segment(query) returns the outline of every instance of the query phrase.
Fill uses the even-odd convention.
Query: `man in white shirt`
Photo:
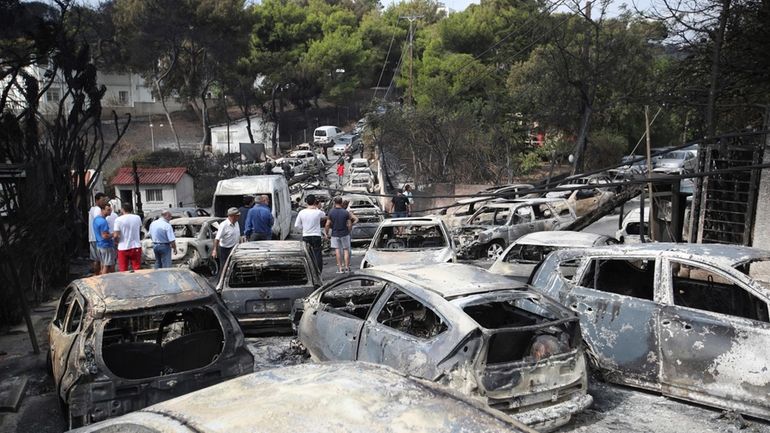
[[[306,197],[307,207],[299,212],[295,221],[295,227],[302,230],[302,239],[309,247],[315,264],[321,273],[323,267],[322,254],[322,236],[325,236],[321,228],[321,220],[326,214],[318,208],[318,202],[315,195],[311,194]]]
[[[142,221],[140,217],[133,213],[133,208],[131,204],[127,202],[122,205],[121,214],[115,221],[114,226],[113,236],[117,244],[117,253],[118,267],[120,272],[127,272],[130,263],[132,271],[139,270],[141,265],[141,249],[140,236]]]
[[[104,193],[98,192],[94,195],[94,206],[91,207],[89,211],[88,223],[89,247],[90,258],[92,261],[92,270],[95,275],[100,273],[101,266],[101,262],[96,243],[97,238],[94,232],[93,226],[94,219],[99,216],[101,216],[101,206],[107,203],[108,198]]]
[[[240,213],[238,208],[232,207],[227,210],[227,218],[220,223],[214,242],[214,247],[212,253],[212,257],[218,259],[220,272],[224,269],[224,265],[232,250],[239,242],[240,238],[239,218]]]

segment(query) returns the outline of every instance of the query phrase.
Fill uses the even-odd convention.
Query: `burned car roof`
[[[169,224],[174,225],[195,224],[194,225],[200,224],[204,224],[210,221],[221,221],[225,218],[221,217],[183,217],[181,218],[176,218],[169,221]]]
[[[96,311],[100,310],[106,313],[135,310],[202,300],[215,296],[215,292],[205,280],[190,270],[182,269],[163,269],[151,270],[147,269],[133,272],[113,273],[81,279],[74,282]]]
[[[384,265],[379,267],[366,269],[367,272],[375,276],[379,273],[386,273],[419,285],[447,299],[479,293],[500,290],[522,289],[527,288],[523,283],[519,283],[502,276],[491,273],[484,269],[469,265],[450,263],[443,263],[429,266]],[[463,283],[458,285],[458,281]]]
[[[632,254],[685,256],[690,255],[697,255],[701,261],[709,261],[716,264],[733,267],[750,261],[770,259],[770,251],[749,247],[733,245],[711,244],[667,243],[660,243],[654,242],[652,243],[620,245],[594,248],[581,250],[579,254],[606,254],[619,255]]]
[[[335,362],[322,364],[309,364],[273,369],[251,374],[164,402],[119,418],[78,430],[83,433],[111,427],[119,431],[146,431],[137,427],[149,426],[162,431],[185,432],[226,432],[231,433],[260,431],[279,432],[373,432],[465,432],[472,433],[535,432],[502,413],[488,409],[478,402],[441,386],[400,373],[389,367],[362,362]]]
[[[581,247],[595,245],[597,241],[602,241],[610,238],[607,236],[593,233],[570,231],[543,231],[526,234],[514,242],[517,244],[564,247],[568,248],[573,247]]]
[[[248,253],[291,252],[302,251],[303,247],[303,243],[300,241],[282,240],[284,241],[257,241],[238,244],[232,253],[238,252],[243,253]]]
[[[439,218],[431,217],[407,217],[405,218],[393,218],[385,220],[380,224],[383,226],[412,225],[429,225],[440,224],[441,220]]]

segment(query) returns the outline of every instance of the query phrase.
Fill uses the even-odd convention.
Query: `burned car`
[[[358,220],[352,227],[351,236],[351,243],[355,245],[369,244],[381,222],[384,220],[384,214],[371,197],[365,195],[351,194],[349,195],[343,195],[342,199],[349,202],[348,210],[354,214]],[[327,213],[332,208],[328,207]]]
[[[388,264],[428,264],[452,262],[457,262],[454,244],[444,223],[437,217],[423,217],[421,218],[394,218],[383,221],[379,226],[361,263],[361,269]]]
[[[293,315],[299,338],[315,361],[355,360],[388,365],[404,373],[447,385],[468,395],[477,397],[491,407],[500,410],[533,427],[549,429],[565,424],[572,415],[590,405],[592,398],[587,393],[587,373],[577,316],[564,307],[518,283],[474,266],[455,264],[441,264],[429,266],[392,265],[357,271],[327,284],[296,306]]]
[[[484,204],[498,198],[512,199],[532,196],[527,190],[535,188],[529,184],[509,184],[511,185],[497,186],[480,191],[478,196],[461,199],[438,213],[450,229],[460,226]]]
[[[459,256],[497,258],[509,244],[525,234],[540,231],[557,230],[561,227],[574,221],[576,217],[569,204],[563,199],[536,198],[538,199],[495,200],[485,205],[473,214],[462,227],[455,229],[452,234],[457,246],[457,252]]]
[[[243,335],[234,317],[230,314],[206,280],[189,270],[177,269],[162,269],[109,274],[76,280],[65,289],[49,328],[49,366],[53,376],[55,388],[71,427],[88,424],[120,415],[253,371],[253,357],[245,346]]]
[[[616,240],[608,236],[584,232],[566,231],[545,231],[527,234],[518,239],[505,250],[489,269],[490,272],[506,276],[515,280],[527,283],[534,269],[552,252],[559,249],[576,248],[585,248],[617,244]]]
[[[198,271],[203,270],[211,274],[216,273],[216,261],[211,257],[211,253],[219,224],[225,218],[215,217],[174,218],[168,223],[172,226],[176,240],[177,253],[172,255],[172,263],[177,266],[186,267]],[[142,242],[142,260],[151,265],[155,262],[152,239],[148,236]]]
[[[307,246],[303,241],[261,241],[241,243],[234,248],[220,274],[217,290],[228,309],[234,314],[242,327],[251,330],[287,330],[291,328],[290,313],[295,300],[303,298],[318,288],[321,284],[320,272],[314,264]]]
[[[585,188],[585,184],[576,183],[574,184],[566,184],[557,186],[555,189],[545,194],[547,198],[563,198],[574,211],[576,216],[580,217],[596,209],[610,200],[615,194],[607,188],[601,188],[597,187],[591,188]],[[561,211],[566,208],[560,204],[557,208]]]
[[[770,263],[770,252],[747,247],[707,244],[650,243],[634,245],[557,251],[550,255],[533,277],[532,284],[536,289],[556,299],[579,314],[584,338],[596,365],[607,380],[660,392],[666,395],[770,420],[770,323],[768,308],[770,289],[766,278]]]
[[[309,433],[343,432],[348,433],[385,433],[408,432],[433,433],[459,432],[470,433],[537,433],[502,413],[490,410],[478,402],[430,382],[407,376],[386,366],[359,362],[337,362],[321,364],[308,364],[261,371],[174,399],[122,417],[77,430],[76,433],[149,433],[153,432],[208,433],[296,432]]]

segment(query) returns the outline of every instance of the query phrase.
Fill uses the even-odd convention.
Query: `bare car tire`
[[[496,259],[502,254],[504,250],[504,246],[499,242],[495,241],[488,244],[485,250],[486,252],[486,257],[492,259]]]

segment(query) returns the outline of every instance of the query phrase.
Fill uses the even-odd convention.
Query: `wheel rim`
[[[494,258],[494,259],[498,258],[503,251],[503,246],[497,243],[491,243],[487,250],[487,254],[488,258]]]

